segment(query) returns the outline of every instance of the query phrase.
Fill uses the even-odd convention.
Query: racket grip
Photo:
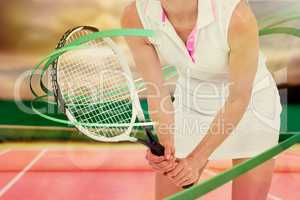
[[[157,156],[163,156],[164,154],[164,148],[160,143],[156,142],[152,142],[151,144],[151,142],[148,144],[152,154],[156,155]],[[186,189],[191,187],[195,184],[188,184],[190,185],[186,185],[181,188]]]
[[[164,148],[160,143],[156,142],[149,142],[149,145],[148,143],[151,153],[157,156],[164,156]]]
[[[191,183],[193,184],[186,185],[181,188],[186,189],[187,189],[193,186],[195,184]]]

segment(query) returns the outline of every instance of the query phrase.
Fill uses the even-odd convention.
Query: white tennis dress
[[[177,34],[172,25],[168,20],[159,0],[136,0],[136,5],[141,22],[146,29],[152,29],[157,32],[157,36],[149,39],[155,48],[160,58],[162,64],[170,64],[176,66],[179,74],[179,77],[176,83],[175,98],[175,148],[177,157],[184,157],[188,155],[204,137],[210,125],[216,114],[222,107],[228,95],[229,76],[228,64],[228,60],[230,49],[227,40],[228,29],[231,17],[240,0],[198,0],[198,18],[196,26],[189,36],[186,45]],[[259,56],[258,68],[254,83],[251,101],[246,112],[238,125],[233,131],[231,135],[219,146],[210,157],[210,159],[224,159],[245,158],[252,157],[277,144],[279,137],[281,105],[277,87],[271,75],[267,69],[264,55],[260,51]]]

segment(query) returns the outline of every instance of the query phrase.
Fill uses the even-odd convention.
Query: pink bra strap
[[[187,39],[186,46],[188,52],[193,62],[195,62],[194,53],[195,55],[195,50],[196,46],[195,48],[196,36],[197,29],[195,26],[194,28],[190,34],[189,35]],[[162,10],[161,19],[162,22],[165,23],[167,18],[167,16],[164,10]]]
[[[194,53],[195,55],[196,43],[196,33],[197,29],[195,26],[194,28],[187,38],[186,47],[191,58],[193,62],[195,62]]]

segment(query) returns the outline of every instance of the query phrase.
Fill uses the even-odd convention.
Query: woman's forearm
[[[159,90],[161,94],[151,95],[151,89],[148,95],[148,99],[149,113],[151,118],[154,123],[155,121],[155,129],[158,136],[160,140],[170,139],[173,141],[174,119],[174,109],[169,92],[168,90],[165,89]]]
[[[198,158],[208,158],[215,151],[217,147],[221,145],[224,141],[232,132],[236,127],[243,116],[248,106],[249,98],[245,98],[241,97],[234,100],[228,100],[223,107],[218,113],[212,123],[206,135],[197,146],[194,151],[188,156]]]

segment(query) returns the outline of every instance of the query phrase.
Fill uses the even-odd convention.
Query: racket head
[[[137,139],[130,136],[138,112],[135,104],[137,98],[130,70],[124,57],[118,48],[110,38],[105,38],[85,43],[89,48],[74,50],[66,52],[53,62],[52,69],[52,78],[54,94],[60,108],[66,115],[71,122],[73,122],[78,130],[94,140],[110,142],[125,141],[136,141]],[[92,33],[99,30],[92,27],[77,27],[66,32],[59,42],[58,48],[63,47],[81,36]]]
[[[90,34],[99,31],[96,27],[88,26],[77,26],[66,31],[60,39],[55,49],[59,49],[69,44],[82,36]],[[51,65],[51,78],[53,90],[53,94],[56,101],[60,110],[65,113],[65,103],[60,90],[57,79],[57,74],[58,70],[57,68],[59,59],[55,59]]]

